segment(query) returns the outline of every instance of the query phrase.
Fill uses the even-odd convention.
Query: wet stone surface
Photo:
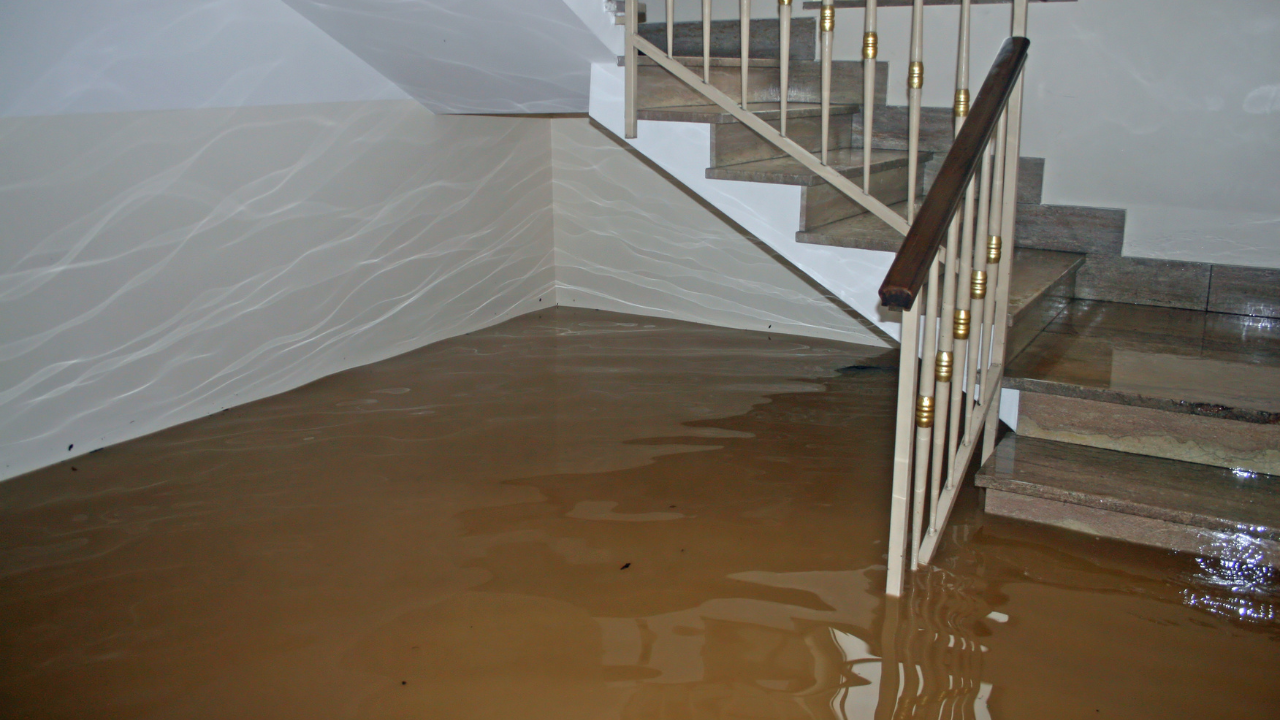
[[[559,309],[531,315],[0,484],[0,716],[32,718],[722,718],[865,718],[891,709],[931,717],[1081,718],[1266,717],[1280,705],[1277,576],[1247,559],[1210,561],[980,515],[973,492],[964,496],[935,566],[916,574],[916,586],[899,602],[882,595],[896,376],[877,349],[614,314]]]

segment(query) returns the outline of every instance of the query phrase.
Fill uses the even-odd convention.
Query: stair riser
[[[690,105],[703,105],[711,103],[708,99],[659,66],[646,64],[639,67],[638,102],[640,108],[657,108]],[[861,63],[851,62],[833,63],[833,83],[832,104],[860,104],[862,100],[862,78]],[[789,102],[821,103],[820,66],[814,63],[796,64],[790,71],[788,98]],[[752,67],[748,74],[748,102],[780,102],[780,77],[778,67]],[[741,80],[740,69],[736,67],[712,67],[711,72],[711,84],[737,102],[741,102]],[[695,73],[701,76],[701,68],[691,68]]]
[[[1187,525],[1029,496],[988,489],[985,500],[985,513],[1048,525],[1137,544],[1199,555],[1239,561],[1239,551],[1233,544],[1222,542],[1222,534]],[[1259,554],[1251,561],[1275,567],[1280,566],[1280,544],[1265,539],[1255,539],[1249,546]]]
[[[1021,310],[1010,328],[1006,342],[1006,359],[1012,359],[1022,352],[1032,340],[1064,310],[1075,296],[1076,280],[1078,270],[1072,270],[1050,286],[1047,290]]]
[[[803,188],[801,212],[801,232],[847,218],[863,214],[869,211],[829,185],[825,184]],[[871,173],[871,195],[887,205],[906,201],[908,186],[908,169],[904,166]],[[854,179],[856,184],[861,185],[861,173],[856,173]]]
[[[752,19],[750,26],[750,58],[776,59],[780,57],[780,22],[776,19]],[[711,57],[740,58],[740,22],[736,20],[716,20],[711,23]],[[797,17],[792,19],[790,55],[793,59],[813,61],[816,57],[816,19],[811,17]],[[674,54],[678,56],[699,56],[703,55],[702,40],[702,22],[675,22],[674,31]],[[641,25],[639,29],[641,36],[661,49],[666,50],[666,22]]]
[[[873,148],[908,150],[908,113],[906,107],[877,105],[873,113]],[[949,150],[954,139],[954,115],[949,108],[921,107],[920,150],[944,154]],[[861,147],[863,134],[862,117],[855,119],[854,131],[856,147]],[[878,87],[882,81],[878,72]]]
[[[1019,403],[1018,434],[1027,436],[1136,454],[1270,474],[1280,474],[1280,425],[1253,423],[1023,391]]]
[[[712,167],[720,167],[752,161],[782,157],[786,154],[776,146],[740,123],[714,125],[712,131]],[[819,152],[821,147],[821,118],[817,117],[791,118],[788,123],[788,137],[814,153]],[[851,122],[853,115],[844,114],[830,116],[829,139],[829,148],[848,148],[851,141]],[[777,121],[770,123],[776,130],[781,124]]]

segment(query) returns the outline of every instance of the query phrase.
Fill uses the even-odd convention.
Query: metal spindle
[[[965,385],[967,396],[964,413],[965,423],[964,444],[970,444],[975,423],[975,406],[985,388],[976,388],[979,365],[985,361],[984,343],[989,337],[990,314],[986,312],[987,297],[995,298],[989,287],[979,296],[973,296],[970,305],[973,328],[969,345]],[[992,142],[989,141],[983,152],[978,184],[976,228],[972,244],[972,267],[975,273],[981,269],[988,286],[992,275],[987,265],[989,215],[990,211],[990,188],[992,180]]]
[[[960,245],[958,249],[957,288],[955,317],[958,325],[961,321],[963,312],[964,331],[957,330],[955,337],[954,355],[957,381],[951,386],[951,403],[948,428],[950,447],[952,451],[949,466],[949,482],[953,482],[963,475],[965,468],[957,466],[960,459],[956,453],[960,438],[962,405],[966,394],[972,397],[972,384],[967,382],[970,366],[975,364],[975,342],[971,339],[977,330],[977,337],[981,338],[981,328],[972,312],[973,298],[986,295],[986,273],[974,274],[972,262],[976,179],[967,186],[960,227]]]
[[[674,16],[675,0],[666,0],[666,23],[667,53],[668,57],[674,57]]]
[[[968,377],[968,365],[974,362],[969,358],[971,345],[969,338],[975,326],[972,315],[972,296],[986,293],[986,274],[977,275],[972,273],[972,256],[974,221],[975,182],[971,180],[966,189],[963,211],[960,221],[957,278],[959,286],[955,301],[956,331],[953,351],[958,379]],[[954,110],[954,132],[958,136],[969,110],[970,38],[970,16],[971,0],[962,0],[960,17]],[[956,382],[951,385],[950,412],[948,416],[948,435],[950,452],[948,482],[964,469],[956,466],[959,459],[955,453],[960,437],[960,418],[964,393],[971,393],[971,388],[966,382]],[[964,323],[963,333],[959,331],[962,319]]]
[[[786,137],[787,132],[789,81],[789,70],[792,9],[792,0],[779,0],[780,57],[780,133]]]
[[[870,193],[871,155],[873,143],[873,123],[876,85],[876,71],[878,51],[877,16],[877,0],[867,0],[864,16],[863,65],[863,104],[862,108],[863,120],[863,190]]]
[[[835,13],[834,0],[823,0],[820,19],[821,71],[821,159],[824,165],[828,163],[830,110],[832,62],[835,19]]]
[[[1006,251],[1002,235],[1005,168],[1004,160],[1007,143],[1008,109],[1002,113],[997,127],[992,168],[992,184],[990,206],[990,216],[986,252],[986,269],[988,273],[988,292],[984,302],[984,313],[990,320],[989,332],[982,340],[980,350],[980,365],[981,375],[979,383],[985,396],[993,380],[989,375],[999,361],[992,358],[992,346],[995,327],[1001,320],[995,314],[995,302],[997,294],[991,286],[998,281],[1000,263],[1004,255],[1012,251]],[[980,411],[985,414],[988,408],[984,408]]]
[[[924,78],[923,51],[923,0],[914,0],[912,14],[908,74],[908,95],[909,117],[908,142],[908,195],[907,218],[908,222],[913,222],[916,211],[916,191],[917,187],[921,97]]]
[[[929,525],[930,531],[937,530],[938,514],[938,500],[943,480],[943,472],[947,465],[944,459],[948,453],[946,442],[948,436],[947,421],[950,416],[951,391],[957,354],[954,349],[956,336],[967,337],[969,326],[967,309],[962,315],[957,310],[956,292],[959,279],[956,272],[956,260],[959,243],[959,217],[952,219],[948,232],[948,240],[945,248],[938,254],[945,257],[940,316],[940,324],[935,379],[936,427],[933,434],[932,465],[930,479],[932,506]]]
[[[624,51],[625,80],[624,85],[624,125],[624,135],[626,139],[635,139],[638,135],[637,105],[638,73],[638,56],[635,44],[635,38],[638,31],[638,0],[627,0],[624,10],[625,14],[625,29],[626,37]]]
[[[898,413],[896,419],[893,481],[891,495],[891,513],[888,552],[888,574],[886,582],[886,594],[894,597],[901,596],[908,553],[909,530],[907,523],[911,499],[912,457],[912,441],[914,434],[915,416],[903,409],[915,407],[919,367],[918,356],[920,325],[920,309],[925,301],[918,297],[910,309],[903,312],[901,317],[900,360],[897,402]]]
[[[1004,321],[1008,311],[1009,281],[1015,236],[1016,204],[1024,78],[1019,76],[1011,93],[1007,109],[1007,129],[1001,226],[1001,234],[1008,247],[1000,259],[995,291],[996,297],[991,355],[1003,366],[1007,325]],[[983,440],[983,462],[994,452],[996,430],[999,420],[1000,394],[996,391],[987,413],[986,430]],[[1012,11],[1012,36],[1025,38],[1027,23],[1027,0],[1014,0]]]
[[[935,257],[930,266],[928,277],[916,302],[924,301],[924,333],[919,388],[916,403],[916,427],[913,494],[911,566],[914,571],[920,564],[919,554],[924,537],[924,523],[932,432],[935,420],[935,370],[938,328],[937,300],[939,293],[939,258]]]
[[[703,59],[703,78],[706,83],[710,84],[711,50],[711,0],[703,0],[702,5],[702,37]]]
[[[740,70],[741,84],[741,107],[748,110],[748,74],[750,51],[750,40],[751,0],[740,0],[740,46],[741,66]]]

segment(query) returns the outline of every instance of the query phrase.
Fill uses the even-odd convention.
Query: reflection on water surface
[[[1016,718],[1269,716],[1280,704],[1277,577],[1242,554],[1238,561],[1205,561],[982,516],[973,496],[964,497],[936,566],[918,574],[910,594],[889,604],[882,595],[895,375],[873,349],[604,313],[558,309],[520,319],[0,484],[0,715],[17,717],[632,718]]]

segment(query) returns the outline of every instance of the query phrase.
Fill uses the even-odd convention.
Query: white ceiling
[[[27,116],[375,100],[407,97],[399,88],[279,0],[0,0],[0,117]]]
[[[562,0],[284,0],[289,5],[435,113],[543,113],[586,112],[591,62],[606,62],[614,55]],[[602,16],[604,0],[598,0]]]

